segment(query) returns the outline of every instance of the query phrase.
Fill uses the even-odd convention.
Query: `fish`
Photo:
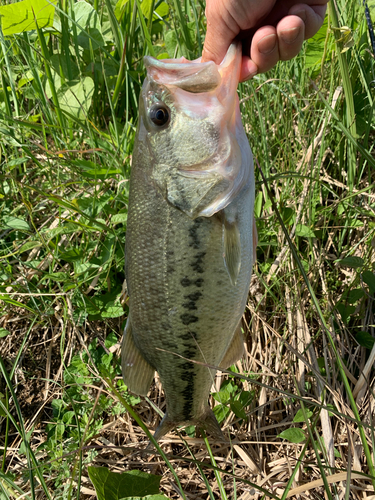
[[[158,60],[149,56],[144,58],[147,75],[140,94],[139,107],[140,112],[131,167],[125,253],[125,272],[129,297],[129,311],[121,349],[121,361],[124,382],[130,391],[139,395],[147,395],[157,370],[165,394],[166,412],[154,435],[156,440],[178,426],[196,425],[216,438],[223,438],[220,427],[209,404],[209,396],[217,369],[227,368],[244,355],[244,342],[240,323],[246,305],[255,254],[256,234],[254,223],[254,174],[252,152],[242,124],[237,93],[241,62],[241,44],[233,43],[221,64],[180,59]]]

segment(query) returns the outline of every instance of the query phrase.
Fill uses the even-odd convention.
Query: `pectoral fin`
[[[244,347],[244,340],[243,335],[241,329],[241,320],[235,331],[234,335],[230,344],[220,364],[220,368],[225,369],[231,366],[237,361],[242,358],[245,352]]]
[[[129,317],[126,324],[121,351],[121,361],[123,378],[130,391],[139,395],[147,395],[154,376],[155,370],[144,358],[139,350],[136,346],[133,338],[130,317]]]
[[[232,286],[235,286],[239,274],[241,263],[241,247],[240,234],[238,226],[238,222],[236,216],[225,209],[223,212],[224,213],[223,226],[223,235],[224,257],[225,266],[229,275]]]

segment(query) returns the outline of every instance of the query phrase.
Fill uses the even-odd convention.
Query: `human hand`
[[[268,71],[280,60],[289,60],[296,56],[301,49],[304,40],[313,36],[319,29],[323,22],[328,0],[307,0],[303,3],[297,0],[206,0],[207,32],[202,55],[202,62],[213,61],[220,65],[230,45],[235,38],[241,39],[243,44],[243,53],[240,80],[245,81],[260,73]]]

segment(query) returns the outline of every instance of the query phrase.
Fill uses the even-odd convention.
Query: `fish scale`
[[[129,293],[129,314],[122,347],[122,363],[124,380],[130,390],[139,394],[147,394],[156,369],[165,392],[167,411],[155,435],[156,439],[178,425],[199,424],[217,437],[221,431],[207,401],[217,367],[230,364],[241,356],[243,347],[239,325],[246,303],[253,258],[253,217],[254,187],[251,153],[240,121],[235,92],[238,80],[233,84],[228,106],[232,105],[232,112],[219,102],[214,91],[193,94],[193,111],[188,107],[184,113],[184,99],[190,102],[189,84],[180,83],[184,90],[159,82],[155,73],[144,84],[141,97],[141,116],[133,152],[126,240],[126,276]],[[159,130],[150,123],[150,109],[155,103],[170,113],[169,122]],[[184,71],[192,63],[184,62],[173,68],[174,64],[148,59],[147,63],[167,72],[170,67],[184,83]],[[211,130],[209,134],[198,135],[196,147],[183,148],[183,127],[187,128],[186,136],[192,138],[194,130]],[[238,73],[239,46],[235,46],[229,56]],[[201,98],[214,113],[204,112],[195,103]],[[216,205],[221,208],[209,216],[199,215]],[[236,186],[235,168],[244,180],[240,187]],[[226,151],[222,166],[218,160],[219,151]],[[228,197],[229,202],[221,209],[222,196]],[[238,159],[238,143],[242,142],[242,151]],[[210,84],[205,74],[205,91]],[[199,82],[192,82],[194,89],[199,88]],[[232,133],[227,124],[225,119],[232,124]],[[227,194],[233,185],[232,198]],[[215,86],[221,80],[215,75]],[[229,69],[226,78],[233,78]],[[219,149],[222,142],[226,142],[225,148]],[[236,141],[231,150],[230,141]],[[199,108],[198,116],[192,112]],[[226,74],[224,65],[222,80]],[[187,171],[180,165],[188,165]]]

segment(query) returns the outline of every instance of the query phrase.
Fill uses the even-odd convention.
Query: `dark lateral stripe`
[[[192,323],[198,322],[198,317],[194,315],[187,313],[183,313],[185,314],[180,315],[181,320],[184,325],[188,325]]]
[[[181,379],[186,382],[186,386],[181,393],[183,397],[183,409],[182,407],[183,419],[186,421],[191,420],[193,416],[193,404],[195,385],[195,379],[196,375],[195,368],[194,364],[188,361],[184,361],[180,364],[180,368],[182,368]],[[197,349],[196,345],[192,344],[185,348],[183,352],[183,355],[185,358],[192,359],[196,356]],[[192,336],[191,339],[193,342],[193,336],[195,339],[193,332],[190,332]]]

